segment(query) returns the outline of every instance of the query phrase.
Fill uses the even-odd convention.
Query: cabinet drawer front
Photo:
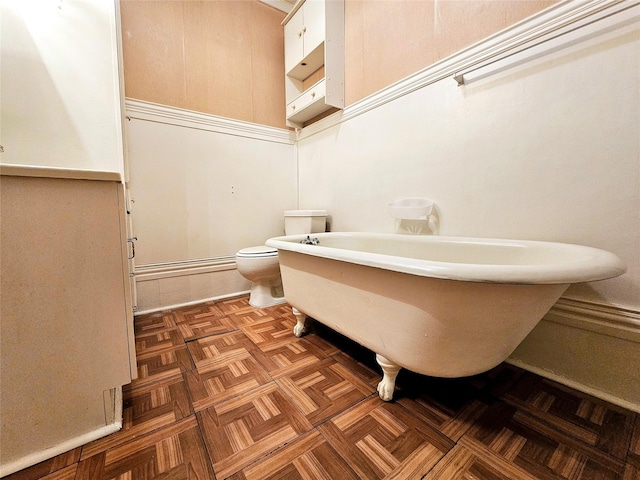
[[[324,106],[325,90],[325,81],[322,80],[304,92],[287,105],[287,119],[305,110],[311,108],[315,103],[321,102]]]

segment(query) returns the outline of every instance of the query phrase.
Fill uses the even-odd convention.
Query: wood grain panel
[[[217,362],[208,364],[186,374],[186,378],[194,408],[198,411],[254,389],[272,380],[254,358],[248,353],[238,354]]]
[[[480,444],[511,463],[528,472],[535,477],[549,477],[559,474],[565,478],[621,478],[625,464],[617,458],[584,441],[562,431],[557,425],[544,422],[505,404],[497,403],[487,410],[478,420],[467,436],[459,441],[466,446]]]
[[[372,398],[355,406],[320,426],[319,429],[335,449],[339,451],[345,460],[362,478],[373,479],[389,478],[416,479],[422,478],[453,446],[454,442],[422,422],[398,405],[383,402],[378,398]]]
[[[251,50],[252,54],[251,89],[248,93],[251,97],[253,110],[251,121],[261,124],[281,126],[286,115],[285,102],[284,51],[284,33],[282,28],[273,28],[282,22],[282,13],[259,2],[250,3],[251,9],[250,14]]]
[[[125,82],[125,92],[128,97],[276,127],[285,127],[284,71],[283,34],[281,22],[285,14],[256,0],[244,1],[197,0],[152,2],[132,0],[124,0],[121,4]]]
[[[178,328],[173,328],[160,331],[156,333],[148,333],[136,335],[136,352],[138,355],[149,354],[174,347],[179,347],[184,345],[184,339]]]
[[[433,38],[429,33],[434,23],[434,3],[430,1],[400,1],[386,2],[367,2],[363,12],[364,16],[363,49],[365,54],[364,59],[363,92],[372,93],[390,84],[435,62],[436,58],[434,49]],[[347,66],[347,84],[349,71]],[[352,99],[347,99],[350,104]]]
[[[434,37],[435,59],[442,59],[460,50],[516,23],[521,20],[554,4],[558,0],[527,0],[523,1],[499,0],[442,0],[434,3],[435,10],[434,23]]]
[[[199,315],[177,324],[185,340],[191,340],[211,335],[218,334],[228,333],[237,329],[235,325],[226,317],[220,317],[215,315],[203,314],[204,315]]]
[[[82,449],[82,460],[95,455],[147,433],[174,423],[193,414],[194,412],[183,377],[178,375],[136,387],[128,386],[123,393],[123,425],[120,431],[108,436],[85,445]]]
[[[558,0],[525,0],[521,1],[501,0],[431,0],[413,1],[407,0],[385,1],[345,0],[345,93],[347,106],[470,45],[554,4]]]
[[[248,352],[257,348],[255,344],[242,332],[238,331],[232,333],[208,336],[189,343],[187,345],[197,368],[225,360],[237,355],[247,354]]]
[[[202,427],[206,443],[212,458],[214,468],[219,478],[225,478],[237,472],[273,450],[293,440],[299,435],[311,430],[312,426],[299,412],[294,405],[273,382],[254,390],[250,393],[197,413],[199,423]]]
[[[261,462],[254,464],[231,476],[229,480],[259,480],[280,478],[285,479],[304,478],[311,478],[319,480],[355,480],[360,478],[318,432],[314,430],[268,456]]]
[[[184,20],[183,1],[143,2],[135,0],[124,0],[120,2],[121,13],[125,93],[127,97],[178,107],[186,107],[186,94],[185,59],[183,42],[185,25]]]
[[[322,361],[275,380],[279,385],[311,423],[317,425],[340,412],[369,396],[375,392],[373,388],[358,377],[330,358]]]
[[[215,479],[198,427],[195,416],[191,416],[176,423],[120,445],[81,461],[78,466],[78,478],[97,480],[105,480],[115,478],[129,478],[142,480],[153,479],[173,479],[186,478],[196,480]]]
[[[312,343],[295,337],[291,335],[290,341],[267,345],[253,351],[252,354],[260,364],[269,374],[273,378],[277,378],[308,366],[317,364],[321,360],[328,357],[323,351]]]
[[[185,73],[187,87],[186,108],[214,112],[219,116],[251,121],[253,110],[251,91],[252,83],[251,2],[207,1],[184,2],[185,16],[188,25],[185,29],[184,46],[186,54]]]
[[[181,375],[181,373],[194,369],[195,366],[185,344],[181,346],[168,348],[160,351],[137,355],[138,377],[132,384],[136,386],[151,382],[158,381],[172,377]]]
[[[3,478],[6,480],[36,480],[40,479],[53,480],[74,480],[77,468],[77,464],[80,458],[81,448],[79,447],[57,456],[49,460],[44,461],[34,466]]]
[[[284,317],[266,317],[258,322],[244,325],[239,328],[257,345],[261,347],[292,341],[293,337],[293,329],[295,322],[292,318]]]
[[[148,333],[152,333],[165,330],[171,329],[177,326],[173,316],[168,312],[157,312],[153,313],[137,316],[134,326],[136,336]]]

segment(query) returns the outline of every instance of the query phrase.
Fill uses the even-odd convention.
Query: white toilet
[[[255,246],[242,249],[236,253],[236,264],[238,272],[244,277],[252,282],[249,302],[253,307],[262,308],[286,302],[284,295],[280,274],[277,249],[265,246]],[[284,212],[285,235],[318,233],[324,232],[326,228],[326,210],[290,210]]]

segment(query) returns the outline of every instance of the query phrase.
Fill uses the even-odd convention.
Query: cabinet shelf
[[[298,80],[303,81],[324,65],[325,55],[324,46],[324,42],[319,45],[312,51],[297,63],[286,73],[287,77]]]

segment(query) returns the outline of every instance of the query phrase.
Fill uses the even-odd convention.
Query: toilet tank
[[[326,232],[326,224],[327,210],[290,210],[284,212],[285,224],[285,235],[305,234]]]

